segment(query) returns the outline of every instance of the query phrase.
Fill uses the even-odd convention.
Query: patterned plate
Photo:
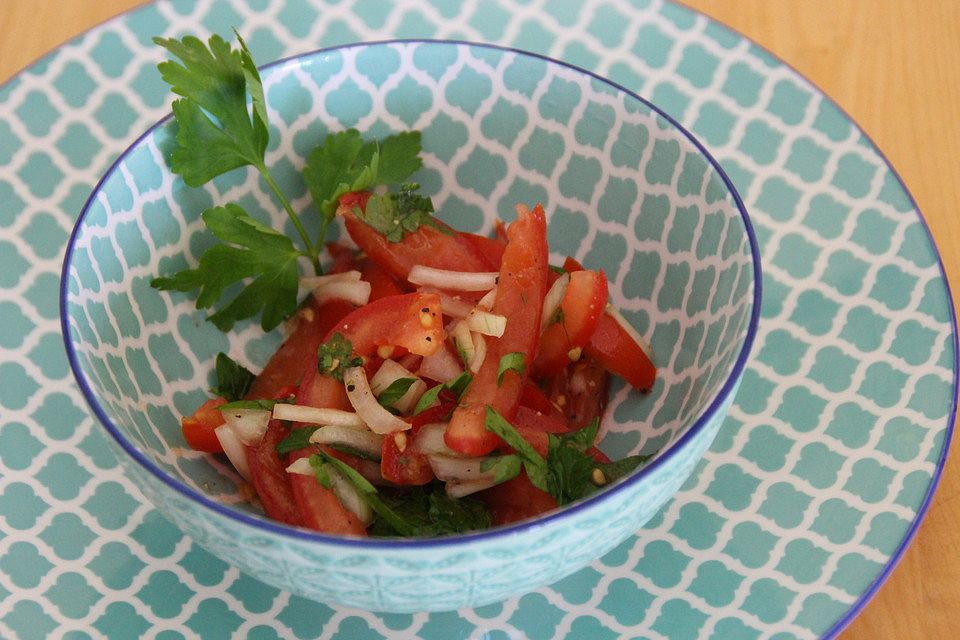
[[[956,385],[956,336],[951,300],[935,249],[909,195],[875,147],[837,107],[797,74],[738,35],[677,5],[641,0],[600,0],[577,3],[556,0],[386,3],[376,0],[162,1],[113,20],[60,49],[0,88],[0,534],[0,637],[280,637],[803,638],[834,635],[878,586],[912,535],[938,477],[952,430]],[[154,67],[161,55],[149,37],[215,31],[225,35],[237,25],[261,61],[339,43],[400,37],[452,38],[519,46],[588,68],[653,99],[703,140],[733,178],[753,216],[765,261],[763,324],[739,395],[712,449],[678,496],[639,533],[590,567],[552,586],[502,604],[442,614],[380,615],[311,603],[266,586],[200,550],[150,507],[118,467],[68,375],[57,317],[58,273],[68,231],[97,178],[122,149],[165,112],[168,97]]]

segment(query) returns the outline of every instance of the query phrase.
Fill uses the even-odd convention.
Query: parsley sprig
[[[260,314],[263,330],[272,330],[296,310],[300,260],[307,259],[317,274],[321,273],[320,254],[328,226],[334,218],[340,196],[350,191],[373,189],[379,185],[401,185],[420,168],[420,132],[406,132],[390,136],[381,141],[364,141],[355,129],[328,135],[308,156],[303,175],[320,216],[318,236],[314,240],[267,167],[265,156],[269,141],[269,120],[261,77],[244,40],[237,34],[239,47],[234,49],[217,34],[206,43],[190,35],[180,40],[157,38],[153,40],[176,57],[158,65],[162,77],[179,97],[172,106],[176,126],[175,143],[168,159],[171,168],[188,185],[196,188],[229,171],[243,167],[254,167],[289,217],[299,239],[299,246],[286,236],[258,222],[235,202],[213,207],[202,214],[203,221],[220,242],[206,250],[197,267],[152,280],[151,285],[161,290],[200,291],[196,303],[198,309],[220,308],[208,318],[221,330],[229,331],[237,321]],[[430,200],[401,190],[397,202],[412,201],[432,223]],[[239,293],[224,305],[219,300],[241,284]],[[378,197],[392,201],[394,196],[389,193]],[[413,222],[404,222],[403,228],[408,230]]]

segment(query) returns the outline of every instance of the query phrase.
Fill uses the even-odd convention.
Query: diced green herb
[[[391,383],[388,387],[381,392],[377,399],[380,404],[385,407],[390,408],[407,393],[412,385],[417,382],[417,378],[398,378]]]
[[[458,399],[462,397],[473,378],[472,374],[466,371],[464,371],[455,378],[445,383],[445,386],[458,397]]]
[[[462,396],[473,377],[469,372],[464,371],[455,378],[446,383],[435,385],[422,394],[415,406],[413,411],[413,415],[417,415],[431,407],[437,402],[440,392],[445,388],[449,390],[456,395],[458,399]]]
[[[229,401],[241,400],[246,394],[255,379],[255,375],[243,366],[230,358],[227,354],[220,352],[216,358],[215,370],[217,379],[217,384],[210,392]]]
[[[558,274],[561,275],[565,274],[567,272],[560,266],[558,266],[550,264],[549,269]]]
[[[352,343],[337,331],[329,340],[321,345],[318,350],[318,372],[328,375],[341,382],[343,381],[343,372],[351,367],[361,366],[363,362],[362,358],[353,355]]]
[[[355,211],[359,218],[379,232],[390,242],[400,242],[406,234],[414,232],[423,224],[442,229],[432,216],[434,209],[431,199],[415,194],[418,184],[404,184],[399,193],[390,193],[370,196],[364,212]]]
[[[490,514],[483,502],[471,496],[455,499],[446,496],[440,484],[426,487],[415,487],[409,492],[399,495],[382,494],[381,499],[421,537],[440,536],[461,533],[488,528],[491,523]],[[383,521],[377,519],[370,528],[370,534],[385,537],[392,537],[398,535],[397,531]]]
[[[487,472],[492,470],[494,473],[494,483],[499,484],[518,476],[521,470],[522,463],[519,455],[509,454],[508,455],[496,456],[485,459],[481,464],[480,468],[482,472]]]
[[[497,382],[498,388],[502,383],[504,374],[508,371],[514,371],[518,376],[522,376],[526,369],[525,357],[523,353],[517,352],[512,352],[506,354],[501,357],[498,365]]]
[[[318,425],[312,425],[301,428],[292,429],[287,436],[276,445],[276,449],[279,454],[284,454],[302,449],[310,445],[309,438],[319,427]]]
[[[603,478],[601,485],[608,484],[629,473],[639,465],[649,460],[650,456],[633,456],[617,462],[602,464],[597,463],[587,452],[595,441],[599,423],[596,419],[582,429],[572,433],[560,435],[548,434],[548,454],[544,459],[520,434],[515,428],[493,409],[487,406],[485,427],[497,435],[515,450],[532,484],[554,497],[559,505],[564,505],[587,496],[598,490],[599,486],[594,481],[594,471],[599,469]]]

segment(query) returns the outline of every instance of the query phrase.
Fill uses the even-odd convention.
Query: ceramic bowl
[[[309,208],[309,197],[298,173],[309,150],[328,132],[353,127],[372,138],[407,129],[422,130],[425,165],[417,177],[446,221],[465,231],[491,232],[496,218],[511,221],[516,202],[545,204],[553,260],[571,255],[609,275],[611,300],[652,346],[660,373],[653,391],[642,396],[616,381],[612,386],[601,448],[613,457],[658,452],[644,469],[586,500],[531,521],[459,537],[399,540],[338,538],[273,523],[240,496],[238,480],[224,460],[188,450],[178,420],[201,403],[211,385],[214,356],[224,350],[257,371],[279,342],[279,330],[264,336],[256,323],[242,323],[226,336],[207,321],[188,295],[159,292],[148,286],[152,277],[194,265],[211,240],[199,217],[205,208],[233,200],[276,228],[289,224],[253,171],[234,171],[199,189],[189,188],[167,168],[163,155],[171,140],[171,122],[163,121],[140,138],[112,166],[86,204],[70,240],[63,273],[62,318],[67,351],[76,379],[129,475],[161,512],[202,546],[256,578],[314,600],[380,611],[408,612],[476,606],[528,592],[583,567],[637,531],[685,481],[712,441],[736,391],[757,326],[760,282],[757,250],[746,211],[723,171],[695,139],[649,102],[588,72],[524,52],[464,43],[407,41],[357,45],[319,51],[269,65],[262,70],[272,129],[267,162],[296,207]]]

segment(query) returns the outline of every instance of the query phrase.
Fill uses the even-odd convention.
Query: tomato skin
[[[541,389],[536,383],[528,379],[521,392],[520,407],[527,407],[543,414],[555,417],[561,421],[565,421],[564,414]]]
[[[468,243],[472,245],[476,252],[486,260],[487,264],[487,270],[491,271],[495,271],[499,270],[502,260],[503,253],[505,249],[505,242],[476,234],[470,233],[461,233],[461,235]]]
[[[372,302],[353,311],[332,327],[322,341],[326,342],[337,332],[351,342],[354,354],[365,357],[373,356],[379,346],[400,346],[413,353],[423,356],[429,355],[441,346],[446,337],[442,322],[441,305],[439,295],[416,292],[408,294],[389,296]],[[424,326],[425,319],[431,326]]]
[[[190,416],[182,417],[181,422],[183,436],[189,446],[194,450],[212,453],[223,453],[223,449],[215,433],[215,429],[226,422],[218,408],[227,402],[222,398],[213,398],[206,401]]]
[[[585,346],[596,328],[598,322],[605,309],[608,293],[607,279],[603,271],[578,270],[570,273],[570,281],[560,305],[562,320],[549,325],[541,336],[537,357],[534,363],[534,371],[539,375],[547,375],[556,373],[571,362],[569,354],[571,350]]]
[[[261,442],[255,445],[245,447],[247,461],[250,471],[251,480],[266,514],[272,519],[294,526],[299,526],[304,523],[300,512],[296,506],[290,482],[290,474],[285,471],[286,467],[276,450],[276,446],[287,436],[289,430],[278,420],[271,420]]]
[[[610,314],[605,313],[600,316],[596,329],[583,350],[608,371],[623,378],[633,387],[642,392],[648,392],[653,386],[656,376],[656,368],[642,348]]]
[[[547,493],[532,485],[524,471],[519,476],[476,494],[487,506],[490,511],[493,524],[499,526],[535,517],[558,508],[556,500]]]
[[[319,484],[314,476],[295,474],[287,474],[290,480],[292,496],[301,520],[302,526],[324,533],[342,535],[366,536],[366,526],[351,512],[344,507],[333,492]],[[300,458],[306,458],[316,452],[309,447],[288,454],[287,463],[289,464]]]
[[[357,245],[373,260],[398,279],[405,281],[411,268],[418,264],[446,270],[478,272],[491,270],[489,259],[461,234],[438,222],[440,229],[427,225],[422,225],[415,231],[405,235],[400,242],[390,242],[377,230],[358,219],[351,208],[345,208],[341,205],[337,214],[343,216],[348,233]]]
[[[509,421],[515,415],[526,377],[526,370],[521,374],[511,370],[506,372],[498,384],[497,378],[500,360],[503,355],[516,352],[523,354],[525,362],[531,362],[537,346],[543,297],[546,289],[548,265],[546,234],[546,221],[542,206],[538,204],[533,210],[518,207],[518,218],[507,228],[508,241],[500,270],[496,297],[491,312],[509,318],[503,336],[488,344],[488,351],[481,367],[468,387],[445,432],[445,442],[448,447],[463,454],[474,456],[485,455],[498,446],[500,439],[484,428],[486,408],[489,404]]]
[[[371,259],[366,258],[360,261],[360,265],[361,279],[370,283],[371,287],[371,292],[369,301],[375,301],[388,296],[405,294],[406,291],[395,277]]]
[[[416,451],[415,444],[416,434],[413,430],[409,432],[398,432],[399,434],[389,434],[384,438],[381,455],[381,473],[385,480],[401,485],[423,485],[432,481],[435,477],[426,455]],[[403,442],[405,447],[401,450],[397,440],[399,436]]]

